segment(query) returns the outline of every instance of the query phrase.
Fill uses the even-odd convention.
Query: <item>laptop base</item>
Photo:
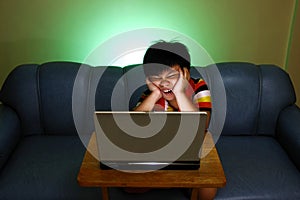
[[[120,170],[198,170],[200,167],[200,160],[198,161],[176,161],[171,163],[161,162],[104,162],[106,163],[100,162],[100,169],[105,170],[113,169]]]

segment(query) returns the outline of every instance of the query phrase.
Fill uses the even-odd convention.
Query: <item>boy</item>
[[[161,41],[149,47],[145,54],[143,63],[148,89],[141,97],[134,111],[206,111],[208,115],[207,127],[209,122],[211,107],[210,92],[204,80],[203,79],[195,80],[190,77],[190,56],[186,47],[182,44],[178,42],[167,42]]]
[[[148,48],[145,54],[143,64],[148,89],[142,96],[135,109],[135,111],[197,111],[206,111],[208,116],[206,127],[208,127],[211,110],[210,92],[204,80],[203,79],[195,80],[190,77],[190,56],[186,47],[186,46],[178,42],[171,42],[159,41]],[[199,199],[213,199],[216,193],[216,188],[204,188],[199,190]]]

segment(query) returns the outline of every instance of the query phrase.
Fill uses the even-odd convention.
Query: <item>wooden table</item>
[[[109,200],[108,187],[130,187],[165,188],[193,188],[192,192],[191,199],[197,199],[198,193],[198,188],[217,188],[224,187],[226,183],[226,179],[224,173],[219,157],[212,138],[210,134],[206,134],[203,146],[202,153],[205,157],[201,159],[199,170],[160,170],[143,173],[128,173],[112,169],[113,170],[101,170],[99,166],[99,160],[93,156],[98,155],[95,133],[93,134],[88,145],[89,151],[86,151],[77,179],[80,186],[87,187],[102,187],[102,196],[103,200]]]

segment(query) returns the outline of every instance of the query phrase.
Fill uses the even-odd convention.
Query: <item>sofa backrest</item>
[[[40,116],[40,112],[38,92],[37,82],[38,70],[38,65],[34,64],[28,64],[16,67],[9,75],[6,79],[4,83],[0,92],[0,101],[9,106],[17,113],[19,118],[20,118],[23,132],[28,133],[40,133],[42,130]]]
[[[196,78],[203,77],[208,82],[214,83],[216,78],[220,77],[224,85],[226,94],[226,112],[224,125],[222,135],[271,135],[275,136],[277,119],[282,109],[295,103],[295,94],[294,89],[288,74],[278,66],[270,65],[258,65],[242,62],[226,62],[199,68],[195,67],[191,67],[191,77]],[[141,66],[130,66],[123,69],[126,74],[127,93],[130,99],[129,104],[131,109],[135,106],[142,92],[146,89],[145,85],[141,85],[145,78]],[[214,90],[220,85],[216,84],[214,85],[208,85],[210,90]],[[216,76],[216,71],[211,69],[214,67],[219,71],[220,76]],[[213,107],[213,111],[218,108]],[[213,100],[218,102],[218,99]],[[212,99],[214,97],[212,92]]]
[[[95,67],[73,62],[50,62],[39,65],[35,64],[18,66],[11,72],[5,81],[0,92],[0,101],[14,110],[19,116],[21,123],[22,131],[24,135],[40,134],[57,135],[73,135],[78,133],[75,125],[73,113],[73,90],[79,90],[83,102],[89,98],[94,98],[94,105],[96,110],[102,110],[107,111],[112,109],[111,102],[113,88],[118,82],[119,91],[116,98],[118,101],[114,109],[123,110],[128,110],[128,106],[125,108],[125,85],[123,82],[123,69],[119,67]],[[92,89],[90,84],[97,74],[95,71],[99,74],[99,70],[102,71],[94,91],[94,96],[90,94]],[[84,109],[86,105],[74,105]],[[75,81],[79,82],[74,89]],[[80,70],[83,69],[84,73],[79,73]]]
[[[144,81],[145,78],[141,66],[137,65],[128,66],[123,68],[117,67],[93,67],[71,62],[51,62],[40,65],[33,64],[20,66],[14,69],[7,78],[0,92],[0,101],[9,106],[16,112],[21,120],[23,133],[26,135],[35,134],[57,134],[70,135],[77,134],[76,127],[74,121],[72,102],[74,85],[75,81],[77,82],[75,90],[79,92],[81,98],[87,102],[91,95],[91,80],[100,74],[99,80],[95,89],[95,110],[131,110],[136,104],[141,94],[146,88]],[[225,87],[226,95],[226,115],[225,122],[222,133],[224,135],[275,135],[276,124],[280,111],[284,108],[295,103],[295,95],[293,86],[287,73],[277,66],[267,65],[256,65],[249,63],[220,63],[216,65],[221,75]],[[201,76],[195,68],[191,68],[191,77],[198,78]],[[200,69],[210,77],[215,74],[209,74],[211,65]],[[78,71],[83,68],[84,74]],[[77,105],[82,107],[83,110],[85,105]],[[215,90],[212,85],[211,90]]]
[[[225,124],[221,135],[271,135],[275,136],[276,132],[276,125],[280,111],[284,108],[295,103],[296,99],[294,89],[288,74],[278,66],[270,65],[257,65],[249,63],[233,62],[235,63],[219,63],[217,66],[222,77],[226,92],[227,108]]]
[[[65,62],[54,62],[40,65],[22,65],[14,69],[7,78],[2,88],[0,95],[0,100],[5,104],[9,106],[15,110],[21,120],[22,131],[24,135],[37,134],[58,134],[62,133],[67,134],[74,134],[76,130],[73,123],[71,101],[73,84],[80,64]]]

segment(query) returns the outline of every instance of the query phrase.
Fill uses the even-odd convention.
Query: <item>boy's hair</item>
[[[179,65],[181,69],[185,68],[190,69],[190,55],[186,46],[181,43],[177,42],[171,42],[159,41],[148,48],[144,56],[143,62],[144,70],[146,76],[156,75],[169,68],[169,67],[173,67],[175,65]]]

